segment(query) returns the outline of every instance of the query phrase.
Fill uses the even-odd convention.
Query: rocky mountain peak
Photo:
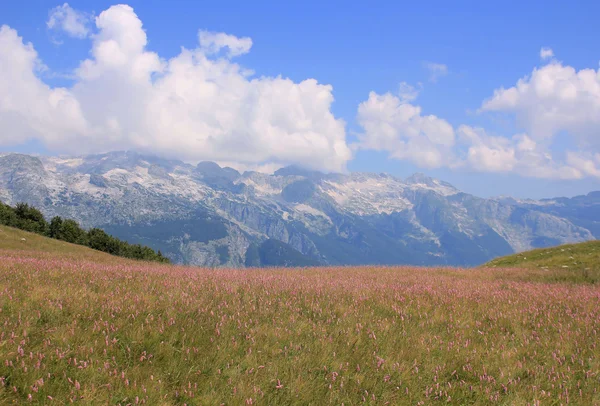
[[[228,167],[220,167],[217,163],[210,161],[203,161],[198,163],[194,171],[196,173],[204,175],[206,177],[220,177],[228,179],[232,181],[240,177],[241,175],[238,171],[232,168]]]
[[[300,176],[308,178],[319,178],[325,175],[321,172],[308,169],[302,167],[297,165],[291,165],[281,168],[274,172],[274,176]]]
[[[447,182],[436,179],[428,176],[422,173],[415,173],[404,180],[404,184],[415,186],[423,186],[444,195],[449,195],[454,194],[460,192],[453,185]]]
[[[423,184],[431,185],[435,184],[435,180],[421,172],[418,172],[413,174],[405,179],[405,183],[412,184],[416,184],[420,183]]]

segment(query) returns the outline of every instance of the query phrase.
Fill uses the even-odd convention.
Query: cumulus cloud
[[[448,122],[433,115],[423,115],[419,106],[408,103],[411,98],[404,95],[396,96],[389,93],[381,95],[371,91],[368,100],[359,105],[357,119],[365,131],[358,135],[359,141],[356,147],[360,149],[369,149],[388,152],[391,158],[408,160],[422,167],[433,168],[452,164],[453,158],[452,148],[455,140],[454,130]]]
[[[536,140],[551,139],[560,132],[567,132],[580,148],[600,148],[600,139],[597,135],[600,122],[600,70],[588,69],[579,70],[556,61],[553,61],[543,67],[534,69],[530,75],[519,80],[515,86],[507,89],[502,88],[495,91],[493,96],[484,102],[481,111],[507,112],[515,115],[518,126],[524,130]]]
[[[502,137],[495,137],[487,135],[484,129],[463,125],[458,128],[459,138],[463,144],[467,145],[466,160],[470,167],[478,171],[495,172],[509,172],[513,170],[517,162],[514,145],[509,139]]]
[[[199,35],[199,44],[206,54],[215,54],[219,53],[221,49],[226,48],[228,49],[228,56],[233,57],[248,53],[252,45],[252,40],[248,37],[239,38],[235,36],[222,33],[218,33],[200,30]]]
[[[579,70],[552,59],[554,55],[550,48],[542,48],[540,56],[551,61],[540,68],[534,68],[531,74],[519,80],[514,87],[497,89],[491,97],[483,102],[479,112],[505,112],[515,117],[516,125],[521,132],[511,137],[490,135],[484,129],[463,125],[457,129],[457,142],[453,152],[457,158],[454,167],[463,167],[478,171],[516,173],[520,175],[542,178],[575,179],[586,177],[600,177],[600,139],[597,134],[600,123],[600,70],[588,69]],[[553,155],[551,151],[558,135],[563,137],[561,148],[565,154]]]
[[[510,138],[490,135],[482,128],[477,128],[465,125],[461,125],[457,130],[460,146],[465,149],[464,155],[457,166],[463,166],[476,171],[502,173],[517,173],[524,176],[540,178],[577,179],[583,177],[582,172],[575,167],[557,162],[545,146],[537,143],[526,134],[517,134]]]
[[[429,168],[445,167],[455,169],[460,168],[479,172],[516,173],[529,177],[570,179],[582,177],[582,171],[573,166],[557,164],[545,145],[536,142],[526,134],[517,134],[510,138],[488,134],[484,129],[461,124],[456,130],[447,121],[434,115],[423,115],[420,107],[409,103],[400,97],[389,93],[382,95],[371,92],[368,99],[359,106],[357,118],[364,131],[358,135],[357,148],[388,152],[390,158],[409,161],[420,167]]]
[[[550,59],[554,57],[554,53],[552,49],[547,47],[542,47],[540,51],[540,58],[543,60]]]
[[[448,68],[445,64],[429,62],[425,62],[424,67],[428,70],[430,75],[429,78],[430,82],[435,83],[440,78],[448,74]]]
[[[418,90],[405,83],[401,83],[399,95],[370,93],[369,98],[358,107],[357,120],[363,129],[354,148],[386,151],[392,159],[407,160],[421,167],[430,168],[444,167],[482,172],[513,173],[529,177],[555,179],[579,179],[585,177],[600,177],[600,144],[595,130],[600,120],[600,73],[588,70],[577,72],[556,62],[552,62],[521,81],[514,88],[497,90],[492,98],[484,102],[481,111],[504,111],[513,112],[525,131],[509,136],[492,135],[482,128],[462,124],[455,129],[445,120],[434,115],[424,115],[421,108],[411,103],[417,98]],[[563,155],[553,152],[554,136],[565,131],[574,142],[569,143]]]
[[[49,16],[47,23],[47,28],[55,30],[61,30],[73,37],[80,38],[84,38],[88,36],[90,32],[89,27],[91,16],[85,13],[77,11],[70,7],[68,3],[64,3],[62,6],[58,6],[51,10]]]
[[[191,161],[212,160],[256,167],[261,165],[274,166],[295,163],[323,170],[342,171],[352,155],[345,138],[345,123],[331,113],[332,87],[310,79],[298,82],[281,77],[254,77],[243,67],[215,54],[227,47],[229,57],[250,51],[251,40],[220,33],[199,32],[199,45],[194,49],[184,49],[176,56],[167,60],[146,49],[147,37],[140,20],[131,7],[117,4],[102,12],[95,20],[97,33],[92,36],[92,47],[89,59],[82,61],[76,70],[74,85],[69,88],[53,88],[42,82],[35,74],[36,67],[40,62],[32,45],[24,43],[14,29],[4,26],[0,32],[0,144],[12,144],[32,139],[41,140],[49,149],[63,153],[83,153],[112,150],[135,149]]]
[[[36,74],[40,62],[32,45],[23,43],[16,31],[5,25],[0,28],[0,144],[15,144],[37,138],[42,132],[47,143],[59,143],[62,139],[76,133],[85,132],[87,123],[83,120],[79,103],[68,89],[62,88],[51,88],[40,81]]]
[[[419,166],[428,168],[443,167],[483,172],[512,173],[529,177],[559,179],[578,179],[586,177],[600,178],[600,138],[597,133],[600,126],[600,69],[585,69],[577,70],[554,59],[554,52],[549,48],[541,48],[540,57],[548,62],[542,67],[533,69],[532,73],[517,81],[515,87],[495,89],[493,96],[483,102],[478,112],[497,112],[509,114],[515,118],[517,134],[494,135],[483,129],[461,124],[455,129],[445,120],[434,115],[423,115],[420,107],[413,104],[419,92],[414,88],[402,82],[399,95],[370,93],[369,98],[359,106],[357,118],[363,129],[355,148],[387,151],[392,158],[410,161]],[[443,74],[447,72],[445,65],[427,64],[431,72]]]

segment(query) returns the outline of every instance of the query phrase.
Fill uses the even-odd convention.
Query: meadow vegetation
[[[421,268],[407,267],[351,267],[284,269],[211,270],[126,260],[2,227],[0,235],[0,404],[67,404],[225,405],[424,404],[600,404],[600,289],[597,285],[546,279],[542,270]]]
[[[538,274],[538,279],[580,283],[600,283],[600,241],[595,240],[582,243],[564,245],[533,250],[495,259],[484,265],[483,267],[494,268],[526,268],[533,271],[525,273],[528,277]]]

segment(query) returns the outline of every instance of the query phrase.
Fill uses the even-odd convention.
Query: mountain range
[[[403,179],[386,174],[359,173],[343,174],[316,172],[293,166],[283,168],[271,174],[248,171],[243,173],[211,162],[201,162],[197,165],[129,152],[114,152],[80,157],[53,157],[18,154],[0,154],[0,201],[9,204],[25,202],[38,207],[48,218],[57,215],[76,220],[85,227],[99,227],[122,239],[160,250],[175,262],[213,267],[334,265],[339,264],[391,264],[471,266],[483,263],[495,257],[534,248],[597,239],[600,235],[600,191],[577,197],[536,200],[521,200],[508,197],[480,198],[460,191],[448,183],[419,174]]]

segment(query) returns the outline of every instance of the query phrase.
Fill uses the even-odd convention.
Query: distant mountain
[[[520,200],[509,198],[500,199],[503,201],[514,206],[526,209],[531,209],[551,214],[568,220],[578,226],[588,229],[596,239],[600,239],[600,191],[596,191],[585,195],[578,196],[571,198],[560,198],[537,200]]]
[[[25,202],[40,208],[46,216],[58,215],[75,219],[87,227],[100,227],[120,238],[159,249],[176,262],[208,266],[241,267],[245,266],[341,264],[479,265],[495,257],[538,247],[589,240],[600,237],[600,191],[570,199],[530,200],[522,201],[509,198],[483,199],[461,192],[448,183],[419,174],[403,179],[384,174],[355,173],[351,174],[326,174],[293,166],[281,169],[271,175],[255,172],[240,173],[232,168],[222,168],[213,162],[202,162],[195,166],[178,161],[145,156],[130,151],[78,157],[39,157],[17,154],[0,154],[0,201],[10,204]]]

